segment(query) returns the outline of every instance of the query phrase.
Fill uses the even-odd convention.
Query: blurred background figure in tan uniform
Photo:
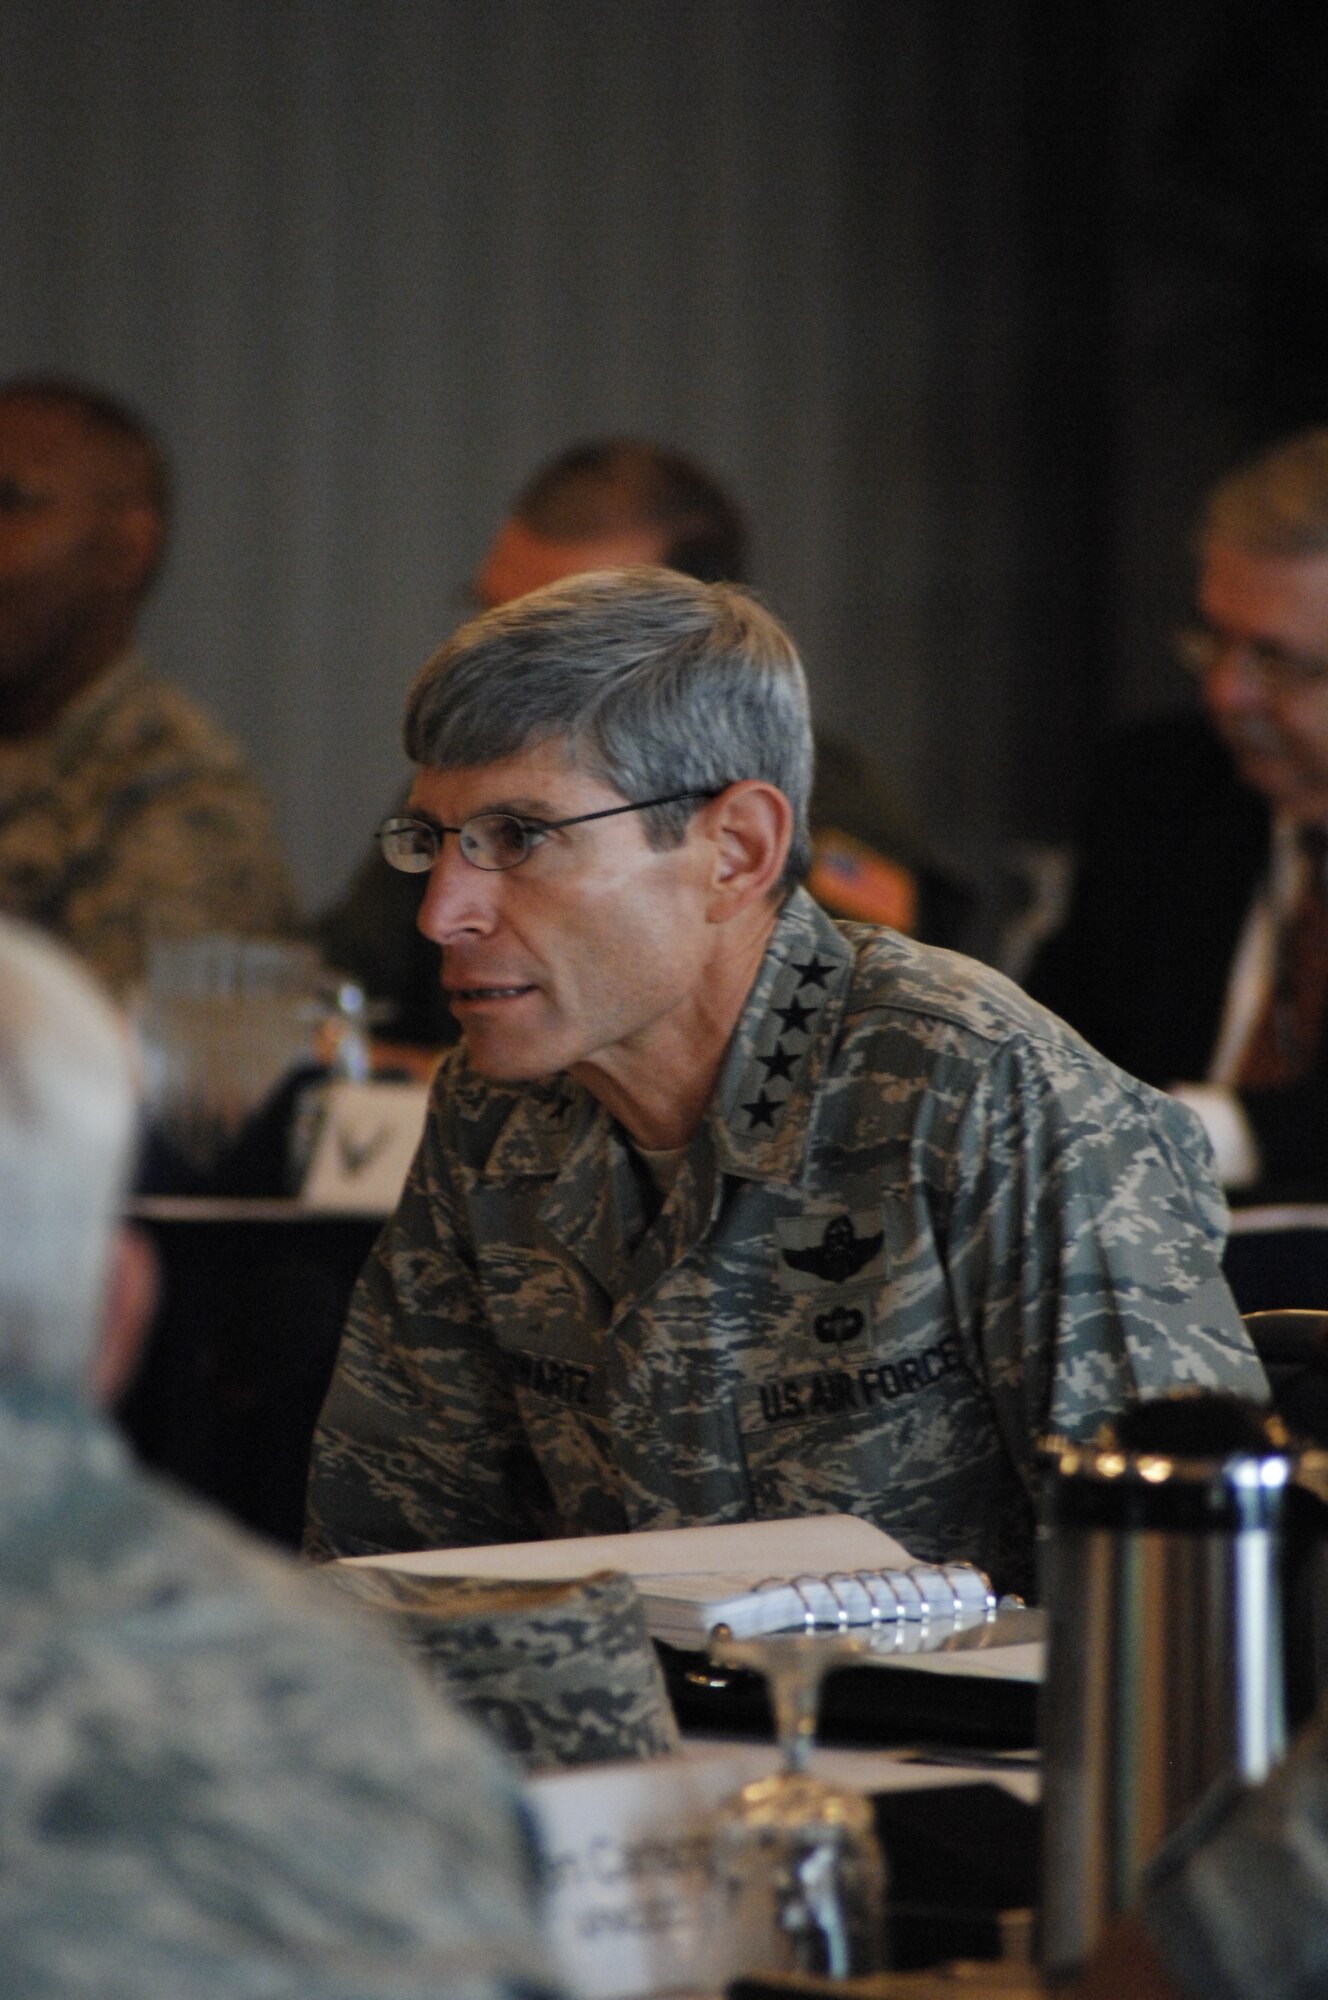
[[[272,933],[291,928],[293,901],[269,808],[234,742],[183,693],[150,675],[134,641],[141,608],[160,564],[169,528],[169,476],[161,447],[137,415],[96,391],[64,380],[26,379],[0,385],[0,910],[27,919],[67,944],[119,994],[140,980],[152,941],[211,932]]]

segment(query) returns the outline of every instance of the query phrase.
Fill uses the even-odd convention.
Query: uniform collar
[[[748,1179],[795,1182],[802,1171],[811,1108],[842,1015],[853,964],[853,951],[844,936],[804,890],[797,890],[785,906],[733,1038],[707,1119],[721,1171]]]
[[[46,1507],[51,1496],[79,1483],[97,1488],[122,1477],[129,1463],[126,1447],[107,1419],[71,1388],[6,1371],[0,1373],[0,1534],[10,1534],[16,1522]]]
[[[796,1181],[801,1171],[811,1106],[842,1010],[853,963],[852,949],[836,927],[803,890],[797,890],[783,908],[737,1026],[701,1130],[708,1134],[719,1171],[752,1180]],[[483,1179],[491,1184],[519,1178],[576,1173],[602,1146],[609,1116],[583,1086],[562,1074],[522,1088],[486,1160]]]
[[[119,654],[76,694],[44,732],[0,742],[0,775],[26,780],[35,772],[43,772],[49,767],[59,769],[78,753],[86,739],[98,737],[106,714],[147,678],[146,663],[137,648],[131,647]]]
[[[487,1183],[501,1183],[520,1178],[541,1177],[556,1173],[604,1115],[592,1095],[567,1075],[561,1074],[522,1087],[485,1160],[482,1176]],[[458,1107],[464,1110],[465,1100],[462,1094]],[[489,1088],[480,1081],[481,1092]]]

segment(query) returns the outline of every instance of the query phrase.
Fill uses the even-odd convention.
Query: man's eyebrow
[[[405,810],[408,817],[430,826],[436,830],[441,831],[444,824],[432,813],[408,797]]]
[[[520,795],[514,798],[486,802],[473,809],[468,818],[491,813],[506,813],[518,818],[552,822],[568,816],[563,808],[546,800],[526,795]],[[411,800],[407,806],[408,815],[440,830],[444,824],[436,815]]]

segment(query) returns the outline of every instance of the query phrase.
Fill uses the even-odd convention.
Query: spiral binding
[[[969,1562],[941,1564],[915,1564],[906,1569],[867,1570],[787,1577],[768,1576],[755,1586],[755,1591],[792,1590],[803,1607],[803,1629],[809,1632],[895,1624],[907,1621],[948,1620],[976,1615],[992,1616],[999,1602],[987,1575]]]

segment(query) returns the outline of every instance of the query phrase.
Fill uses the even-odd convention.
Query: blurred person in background
[[[549,583],[586,572],[642,564],[662,564],[704,582],[742,582],[747,569],[745,524],[736,504],[707,470],[683,455],[642,440],[613,438],[576,445],[542,467],[519,494],[476,573],[472,591],[478,610],[492,610]],[[809,889],[837,916],[884,923],[933,943],[959,945],[973,913],[972,892],[930,858],[876,773],[854,748],[818,728],[811,819],[815,849]],[[438,951],[416,929],[421,887],[409,877],[393,873],[375,849],[358,870],[343,897],[319,922],[318,935],[328,960],[392,1008],[383,1030],[391,1042],[437,1047],[455,1041],[457,1032],[439,985]]]
[[[286,1992],[311,2000],[494,2000],[548,1990],[530,1897],[530,1856],[510,1774],[493,1750],[324,1585],[136,1466],[102,1409],[131,1369],[154,1289],[147,1249],[119,1224],[134,1125],[131,1047],[119,1021],[75,962],[35,933],[0,919],[0,1960],[3,1991],[82,2000],[251,2000]]]
[[[140,980],[152,939],[216,932],[269,933],[290,929],[293,900],[269,808],[235,744],[184,694],[150,675],[135,643],[141,608],[161,563],[169,528],[170,480],[162,448],[140,417],[100,391],[67,380],[30,378],[0,384],[0,911],[27,919],[71,947],[119,995]]]
[[[1027,978],[1030,990],[1125,1069],[1182,1097],[1203,1119],[1226,1187],[1246,1195],[1321,1198],[1328,1194],[1328,719],[1328,427],[1295,434],[1226,476],[1212,489],[1200,518],[1195,621],[1180,637],[1181,658],[1196,679],[1205,712],[1156,719],[1127,732],[1110,750],[1084,813],[1076,883],[1066,924],[1045,946]]]

